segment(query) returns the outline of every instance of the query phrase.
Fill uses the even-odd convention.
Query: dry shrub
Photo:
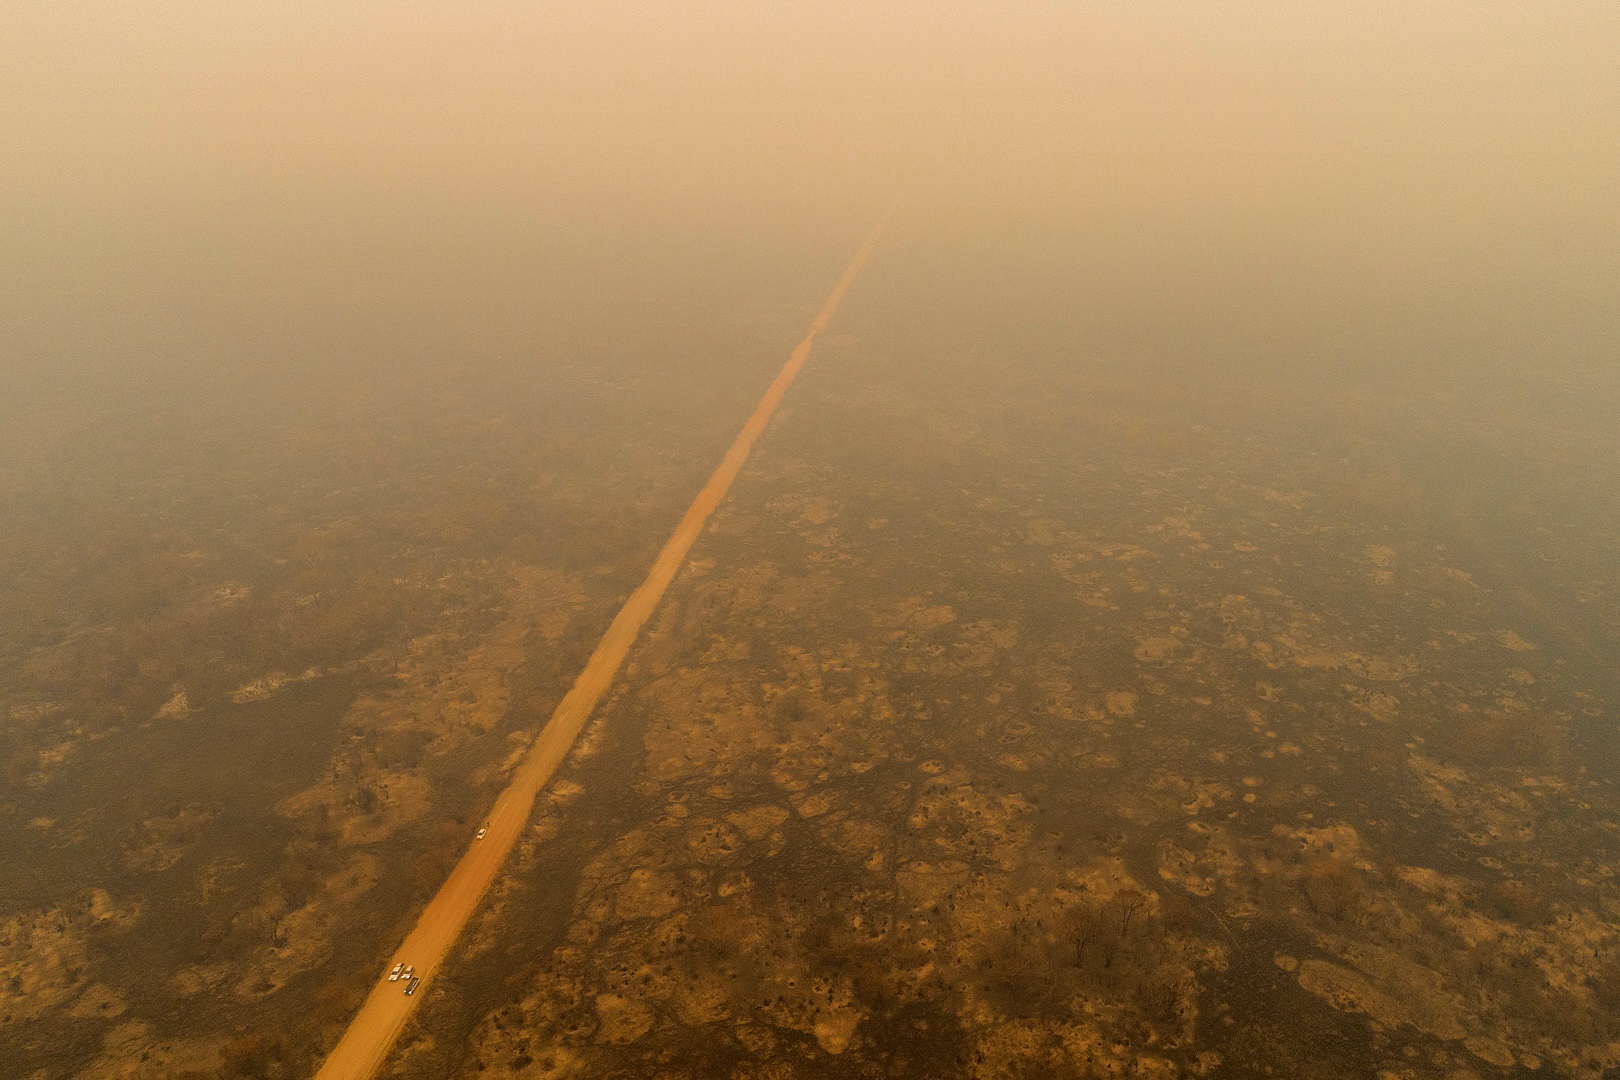
[[[1556,715],[1539,710],[1514,708],[1484,713],[1474,713],[1449,724],[1434,734],[1430,742],[1442,755],[1465,766],[1484,769],[1496,768],[1537,769],[1558,768],[1568,760],[1568,730]]]
[[[256,1032],[244,1035],[230,1041],[222,1050],[223,1063],[225,1075],[234,1077],[267,1078],[275,1075],[288,1052],[284,1038],[278,1034]]]
[[[1611,1018],[1611,1027],[1620,1027],[1620,956],[1609,960],[1589,981],[1589,985],[1600,1013]]]
[[[1300,885],[1312,910],[1318,914],[1337,920],[1355,922],[1359,920],[1366,899],[1365,886],[1356,870],[1341,860],[1325,856],[1305,862],[1300,875]]]
[[[1492,884],[1483,891],[1483,898],[1487,909],[1491,914],[1522,926],[1540,926],[1548,923],[1549,913],[1546,903],[1536,892],[1520,882],[1506,881]]]

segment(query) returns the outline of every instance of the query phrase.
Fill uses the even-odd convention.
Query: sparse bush
[[[272,1076],[286,1056],[287,1050],[283,1037],[277,1034],[251,1033],[239,1037],[227,1043],[221,1052],[226,1076],[254,1078],[258,1080]]]
[[[1610,1028],[1620,1028],[1620,958],[1612,958],[1590,980],[1589,985],[1600,1013],[1611,1018]]]
[[[1483,897],[1488,911],[1496,916],[1523,926],[1537,926],[1546,924],[1548,913],[1545,903],[1533,890],[1519,882],[1507,881],[1492,884],[1484,890]]]
[[[1567,759],[1568,731],[1556,716],[1543,710],[1515,708],[1498,711],[1473,713],[1450,724],[1433,735],[1430,742],[1442,755],[1464,765],[1476,768],[1556,768]]]
[[[1365,898],[1365,889],[1359,874],[1344,862],[1334,858],[1319,858],[1306,863],[1301,873],[1300,885],[1313,911],[1330,918],[1353,922],[1358,920]]]

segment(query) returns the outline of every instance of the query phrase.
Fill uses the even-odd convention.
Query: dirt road
[[[413,997],[403,995],[404,984],[380,979],[319,1071],[316,1080],[360,1080],[374,1075],[448,952],[492,882],[529,819],[536,797],[568,752],[710,516],[721,501],[807,357],[817,333],[825,329],[888,221],[887,212],[869,234],[796,348],[661,551],[643,584],[625,602],[572,686],[515,771],[489,813],[486,837],[470,846],[386,967],[398,962],[414,965],[423,985]]]

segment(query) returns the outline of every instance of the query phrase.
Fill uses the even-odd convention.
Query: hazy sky
[[[852,3],[673,3],[145,2],[9,4],[0,15],[0,138],[6,202],[12,215],[86,207],[164,207],[265,194],[396,200],[590,201],[659,211],[736,203],[865,210],[895,185],[910,184],[946,203],[994,215],[1071,217],[1100,212],[1202,213],[1257,204],[1399,205],[1453,221],[1505,211],[1554,219],[1601,213],[1612,225],[1620,160],[1620,8],[1611,2],[1366,2]]]
[[[1289,315],[1309,321],[1375,289],[1431,307],[1467,293],[1454,322],[1510,313],[1527,335],[1600,321],[1620,281],[1620,6],[1611,1],[1111,2],[487,3],[61,1],[0,7],[0,304],[20,304],[44,335],[83,319],[41,314],[60,298],[115,298],[140,311],[142,290],[228,292],[300,276],[317,291],[477,290],[511,275],[490,252],[501,246],[539,267],[559,257],[532,237],[566,227],[627,252],[650,250],[658,238],[733,236],[791,253],[819,242],[834,269],[891,195],[905,195],[893,245],[943,245],[938,265],[993,264],[960,253],[1007,243],[1027,285],[1093,297],[1113,286],[1264,320],[1280,290],[1314,289]],[[1068,277],[1047,267],[1078,257],[1091,263]]]

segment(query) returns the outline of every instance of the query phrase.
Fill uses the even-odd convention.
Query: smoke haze
[[[1611,0],[661,3],[54,1],[0,9],[0,1059],[27,1077],[312,1076],[371,996],[401,1042],[354,1036],[387,1075],[1017,1076],[1066,1074],[1507,1077],[1517,1066],[1594,1079],[1620,1068],[1620,680],[1620,7]],[[789,355],[805,365],[729,489],[717,488],[607,667],[586,662]],[[553,741],[533,814],[489,809],[581,670],[595,672],[579,744]],[[473,921],[408,932],[484,827],[511,857],[484,857]],[[793,352],[876,219],[898,207],[831,321]],[[395,958],[430,976],[408,1003],[385,975]],[[457,942],[442,960],[393,953],[425,939]]]
[[[263,244],[291,229],[380,228],[439,239],[471,220],[491,229],[582,219],[653,231],[843,223],[904,190],[917,220],[952,237],[998,235],[1008,227],[1069,230],[1129,224],[1254,247],[1329,248],[1381,263],[1404,253],[1594,263],[1614,227],[1620,83],[1612,58],[1620,21],[1612,5],[1232,3],[811,4],[162,4],[19,5],[6,16],[2,93],[8,232],[91,255],[122,240],[238,228]]]

